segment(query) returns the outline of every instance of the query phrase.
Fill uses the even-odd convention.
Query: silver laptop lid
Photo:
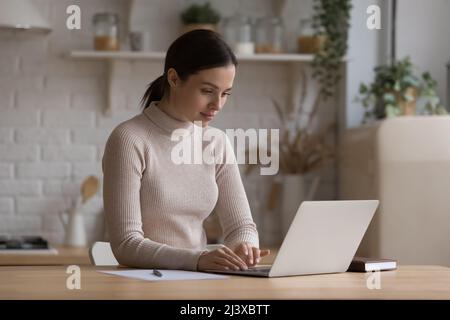
[[[353,201],[304,201],[299,208],[282,244],[268,276],[280,276],[327,273],[345,272],[348,268],[379,204],[379,200],[357,200]]]

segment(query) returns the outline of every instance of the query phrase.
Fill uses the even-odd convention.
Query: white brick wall
[[[44,127],[93,127],[95,123],[95,112],[90,110],[44,110],[42,116],[42,123]]]
[[[13,75],[17,72],[19,64],[19,60],[17,57],[6,55],[1,55],[0,58],[0,69],[2,70],[2,74],[5,75]]]
[[[42,234],[42,220],[40,215],[29,216],[25,215],[10,215],[8,216],[2,216],[2,224],[0,224],[0,232],[3,234],[16,234],[31,235]]]
[[[46,196],[69,196],[74,198],[80,194],[80,183],[73,181],[70,179],[61,179],[59,180],[47,180],[43,181],[43,194]]]
[[[14,105],[14,92],[12,89],[4,88],[1,85],[0,88],[0,96],[2,100],[2,107],[3,109],[12,108]]]
[[[13,138],[13,129],[11,128],[0,128],[0,143],[8,143],[12,142]]]
[[[115,91],[113,102],[114,115],[107,117],[103,112],[106,102],[107,63],[100,61],[78,60],[65,57],[67,52],[74,49],[92,49],[92,35],[91,18],[94,13],[105,10],[119,12],[127,7],[128,0],[79,0],[82,11],[82,30],[70,31],[65,28],[66,7],[74,1],[46,0],[34,0],[54,28],[50,35],[36,35],[0,33],[0,210],[1,219],[0,233],[23,234],[42,234],[54,242],[61,242],[63,238],[63,229],[58,215],[68,209],[80,194],[80,186],[86,176],[93,174],[101,178],[101,161],[105,143],[112,129],[119,123],[132,117],[140,112],[139,102],[147,85],[163,71],[162,61],[123,61],[116,65],[119,78],[114,80]],[[275,63],[244,63],[239,64],[233,93],[223,111],[212,124],[222,129],[233,128],[277,127],[277,120],[269,99],[272,95],[281,101],[288,88],[288,65]],[[268,177],[253,176],[243,178],[255,219],[258,224],[263,243],[277,242],[277,218],[275,214],[266,212],[264,202],[267,196]],[[102,231],[101,214],[102,202],[101,191],[86,209],[86,221],[90,240],[98,239]],[[178,33],[178,25],[163,19],[158,19],[150,30],[157,30],[153,39],[156,46],[166,47],[170,42],[171,36]],[[178,16],[181,4],[189,4],[191,0],[147,1],[150,10],[171,19]],[[252,16],[263,15],[272,9],[270,1],[248,0],[240,8]],[[215,0],[211,3],[222,10],[225,16],[233,14],[239,7],[239,1],[221,1]],[[334,192],[334,188],[325,186],[320,196],[327,197]]]
[[[89,144],[99,145],[100,146],[105,143],[110,133],[110,130],[106,130],[103,128],[94,128],[78,129],[76,128],[71,130],[72,132],[72,141],[73,143],[82,145]]]
[[[21,126],[29,126],[38,125],[39,119],[39,111],[35,110],[27,110],[9,109],[5,109],[7,110],[2,110],[2,114],[0,118],[0,126],[4,127]]]
[[[16,104],[17,108],[23,109],[38,108],[43,109],[52,108],[63,109],[69,107],[69,94],[66,92],[62,92],[58,90],[46,90],[41,92],[35,91],[18,92]]]
[[[41,191],[41,181],[35,180],[10,180],[2,179],[0,182],[0,196],[5,196],[28,195],[40,195]]]
[[[42,90],[44,85],[44,78],[41,76],[31,76],[25,77],[17,75],[11,76],[4,75],[0,75],[0,87],[4,90],[14,90],[17,88],[21,88],[21,90]]]
[[[33,163],[16,163],[16,174],[18,178],[39,178],[43,179],[52,178],[65,178],[69,177],[71,167],[70,163],[50,163],[37,162]]]
[[[14,167],[13,169],[13,164],[4,163],[0,163],[0,178],[11,178],[13,177]]]
[[[96,156],[96,150],[94,146],[70,146],[64,147],[46,146],[42,148],[42,160],[45,161],[94,161]]]
[[[0,213],[2,220],[2,225],[4,224],[3,221],[4,216],[2,215],[9,215],[13,214],[14,210],[14,198],[12,197],[0,197]]]
[[[99,106],[103,106],[106,102],[105,103],[106,98],[102,96],[97,93],[74,93],[71,98],[71,104],[72,108],[77,109],[83,109],[94,110],[98,108]]]
[[[38,146],[20,146],[10,143],[8,144],[4,144],[0,145],[0,161],[34,161],[38,159]]]
[[[70,140],[70,131],[67,129],[41,128],[32,128],[20,128],[16,129],[15,134],[15,142],[19,144],[37,144],[46,145],[50,144],[57,145],[65,145],[69,144]]]
[[[63,212],[68,202],[64,198],[58,197],[39,197],[19,196],[16,198],[17,204],[17,214],[21,215],[24,214],[34,215],[45,212],[48,213],[56,213]]]
[[[47,76],[45,79],[45,88],[51,90],[56,90],[64,92],[79,92],[88,93],[97,92],[101,90],[100,80],[95,77],[85,76],[81,77],[59,76]]]

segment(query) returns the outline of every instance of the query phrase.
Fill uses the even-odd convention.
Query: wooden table
[[[100,273],[96,270],[116,269],[103,267],[81,266],[81,290],[70,290],[66,288],[66,281],[70,275],[66,273],[66,266],[1,266],[0,271],[0,299],[161,299],[205,300],[214,299],[266,299],[270,300],[279,299],[450,299],[450,268],[438,266],[400,266],[398,270],[381,272],[381,289],[368,289],[366,284],[369,273],[346,273],[302,276],[278,278],[261,278],[233,276],[225,280],[169,281],[154,282],[138,280]]]
[[[73,264],[78,265],[90,265],[91,263],[89,257],[89,249],[83,247],[79,248],[75,247],[55,246],[53,247],[59,252],[56,254],[26,254],[22,253],[18,254],[10,253],[12,254],[2,253],[0,255],[0,266],[25,265],[69,265]],[[277,252],[277,248],[270,248],[271,252],[269,256],[261,258],[261,264],[272,264]]]
[[[30,254],[22,253],[18,254],[10,253],[0,253],[0,266],[25,265],[68,265],[72,264],[83,265],[90,265],[89,255],[88,248],[80,247],[82,248],[72,247],[57,246],[53,247],[59,252],[56,254]]]

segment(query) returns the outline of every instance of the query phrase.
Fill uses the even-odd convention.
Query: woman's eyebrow
[[[211,86],[217,89],[219,89],[219,87],[212,83],[211,82],[203,81],[202,84],[210,85]],[[230,90],[233,88],[231,87],[225,90],[226,91]]]

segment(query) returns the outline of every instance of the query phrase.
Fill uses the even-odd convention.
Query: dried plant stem
[[[319,91],[316,96],[311,113],[310,114],[308,123],[306,127],[306,132],[310,132],[311,127],[313,120],[317,113],[322,101],[324,97],[324,93],[321,91]]]
[[[295,129],[296,131],[300,131],[300,122],[302,114],[303,114],[305,101],[306,99],[308,83],[308,79],[306,75],[305,69],[301,69],[301,76],[300,74],[301,80],[301,86],[302,84],[301,91],[300,99],[299,103],[298,108],[294,113],[296,115],[295,120],[296,118]]]

